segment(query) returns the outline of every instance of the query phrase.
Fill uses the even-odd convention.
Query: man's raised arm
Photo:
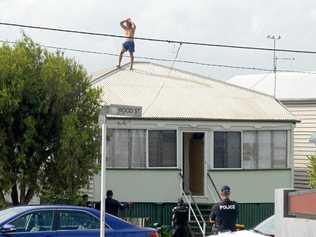
[[[133,21],[132,23],[132,27],[134,31],[136,29],[136,25]]]
[[[124,20],[120,22],[120,26],[125,30],[127,29],[126,25],[124,24],[129,20],[127,19],[125,20]]]

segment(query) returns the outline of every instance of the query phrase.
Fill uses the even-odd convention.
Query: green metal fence
[[[159,223],[165,225],[169,225],[171,224],[172,212],[172,208],[176,206],[176,204],[174,203],[132,203],[129,208],[120,212],[120,216],[124,218],[148,218],[150,225],[154,224],[155,223]]]
[[[171,221],[172,213],[172,208],[177,205],[174,203],[133,203],[127,210],[121,211],[120,216],[124,218],[147,218],[150,225],[154,223],[159,223],[165,225],[170,225]],[[274,213],[274,203],[240,203],[239,206],[240,210],[238,222],[241,224],[245,224],[247,229],[254,227],[256,225]],[[206,209],[211,209],[211,204],[210,206]],[[202,208],[205,209],[205,203]],[[202,213],[206,214],[207,217],[207,213]]]
[[[239,206],[240,210],[238,222],[242,224],[245,224],[247,229],[252,228],[256,225],[263,221],[265,219],[274,214],[274,203],[241,203]]]

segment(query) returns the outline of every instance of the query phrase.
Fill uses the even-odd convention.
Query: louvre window
[[[148,147],[146,147],[146,134],[147,130],[141,129],[108,129],[107,144],[107,167],[112,168],[147,168],[146,155],[148,151],[148,167],[159,168],[177,167],[176,140],[176,130],[160,130],[148,131]]]
[[[174,130],[163,130],[155,131],[151,130],[149,131],[148,132],[148,140],[149,162],[149,167],[176,167],[177,165],[177,158],[176,147],[177,149],[176,140],[176,131]]]
[[[214,132],[214,168],[241,168],[241,133],[239,132]]]
[[[146,130],[136,129],[131,130],[125,129],[108,129],[107,144],[107,166],[114,168],[142,168],[146,167]]]
[[[243,168],[250,169],[258,169],[283,168],[287,167],[287,131],[277,130],[279,131],[247,131],[243,133]]]

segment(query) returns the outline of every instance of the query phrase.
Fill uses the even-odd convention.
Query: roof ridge
[[[93,84],[99,81],[99,79],[103,77],[112,75],[112,74],[122,70],[122,69],[127,67],[131,64],[130,63],[131,62],[126,63],[119,67],[116,66],[112,67],[106,71],[102,73],[101,74],[96,76],[97,77],[92,78],[91,83],[92,84]],[[137,61],[133,63],[136,64],[145,63],[149,63],[151,62],[141,61]]]
[[[172,68],[168,66],[148,61],[135,61],[134,64],[149,64],[168,69],[176,71],[182,73],[191,75],[199,78],[209,82],[211,81],[226,85],[233,88],[237,88],[246,91],[256,94],[259,94],[270,98],[275,99],[274,97],[268,94],[252,89],[247,88],[237,85],[221,80],[212,78],[207,76],[192,72],[174,67]],[[107,77],[115,73],[120,71],[123,68],[127,67],[130,63],[125,64],[119,68],[114,68],[111,70],[91,80],[92,85],[93,84],[100,81],[103,77]],[[189,80],[185,78],[181,78],[187,81],[193,82],[193,80]]]

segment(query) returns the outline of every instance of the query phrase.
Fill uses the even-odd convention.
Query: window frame
[[[211,148],[212,146],[211,153],[211,158],[212,156],[211,165],[211,170],[224,170],[222,171],[229,170],[237,171],[240,170],[249,170],[253,171],[260,170],[278,170],[289,169],[291,165],[290,164],[291,148],[291,136],[290,129],[286,128],[263,128],[261,129],[242,129],[222,130],[220,129],[212,130],[212,137],[211,142],[212,140]],[[286,133],[286,157],[285,164],[286,166],[282,168],[277,167],[273,167],[273,160],[271,160],[271,167],[269,168],[258,168],[258,164],[256,168],[244,168],[244,133],[247,132],[253,132],[257,133],[262,131],[267,131],[271,132],[278,131],[282,131]],[[241,136],[241,164],[241,168],[217,168],[214,166],[215,158],[214,153],[215,149],[214,138],[215,132],[240,132]]]
[[[17,232],[13,232],[13,234],[17,234],[34,233],[48,233],[55,232],[56,230],[56,211],[52,209],[37,209],[35,210],[30,210],[20,214],[17,216],[9,220],[6,224],[10,224],[15,221],[19,219],[19,218],[23,218],[23,217],[34,213],[41,212],[52,212],[52,230],[42,231],[31,232],[29,231]]]
[[[279,131],[280,132],[285,132],[286,143],[285,144],[286,148],[285,151],[285,155],[286,155],[284,163],[285,163],[285,167],[274,167],[275,165],[275,160],[273,156],[273,160],[271,161],[272,165],[272,168],[270,169],[284,169],[289,168],[289,163],[288,165],[289,159],[289,149],[290,145],[289,145],[290,143],[288,135],[289,134],[288,130],[276,129],[275,130],[271,130],[271,132],[275,131],[275,132]],[[273,132],[272,134],[272,140],[273,138]]]
[[[179,164],[178,163],[178,130],[176,129],[169,128],[163,129],[159,128],[161,129],[156,128],[158,129],[145,129],[147,130],[146,135],[146,169],[166,170],[170,170],[177,169]],[[176,160],[175,166],[161,167],[157,166],[149,166],[149,132],[151,131],[174,131],[175,133],[175,162]]]
[[[219,170],[224,170],[222,171],[229,170],[243,170],[243,131],[241,130],[213,130],[212,133],[213,133],[212,146],[212,158],[213,156],[212,165],[212,169]],[[228,168],[229,167],[223,168],[224,167],[220,168],[215,167],[215,132],[222,132],[226,133],[233,132],[239,132],[240,134],[240,164],[241,164],[239,168],[238,167]]]
[[[132,167],[131,164],[132,161],[130,160],[127,161],[128,165],[128,167],[118,166],[112,167],[114,166],[107,166],[107,169],[115,169],[130,170],[134,170],[147,169],[147,155],[148,151],[147,144],[147,129],[145,128],[114,128],[108,127],[107,130],[107,136],[110,129],[111,130],[127,130],[128,132],[128,137],[129,135],[129,130],[144,130],[145,132],[145,167]],[[107,155],[109,155],[108,149],[107,151]],[[130,157],[128,154],[128,159],[130,159]],[[107,143],[108,145],[108,142]]]
[[[281,129],[252,129],[243,130],[242,133],[242,147],[244,146],[243,141],[244,133],[249,132],[254,132],[256,137],[256,142],[257,140],[256,146],[257,152],[258,150],[259,145],[258,140],[258,133],[261,132],[270,132],[271,134],[271,140],[273,140],[273,132],[285,132],[286,144],[285,154],[286,154],[285,165],[286,166],[281,168],[279,167],[274,167],[274,157],[271,158],[271,167],[267,168],[262,168],[258,167],[259,163],[258,162],[258,152],[255,154],[257,154],[256,161],[256,167],[254,168],[247,168],[247,170],[271,170],[290,169],[289,158],[291,156],[290,151],[291,147],[290,134],[289,129],[283,129],[279,128]],[[244,160],[244,155],[242,152],[242,160]],[[271,149],[271,152],[273,152],[273,149]]]
[[[112,130],[145,130],[145,167],[116,167],[108,166],[107,169],[116,170],[167,170],[172,170],[177,169],[179,168],[178,153],[178,134],[179,132],[177,128],[145,128],[141,127],[133,128],[123,128],[109,127],[108,126],[107,131]],[[176,161],[175,166],[162,167],[158,166],[149,166],[149,132],[151,131],[174,131],[175,133],[175,151],[176,155],[175,160]]]
[[[106,128],[107,132],[106,133],[107,137],[106,138],[106,163],[108,159],[107,156],[111,154],[110,153],[108,147],[107,147],[109,142],[107,141],[109,140],[107,140],[110,133],[109,134],[109,130],[115,130],[111,128]],[[106,165],[109,168],[125,169],[129,169],[129,167],[118,166],[114,167]],[[123,128],[115,129],[117,128],[114,129],[117,130],[129,130],[125,128]],[[129,164],[129,161],[128,162]]]
[[[99,231],[99,227],[95,229],[91,229],[75,230],[64,230],[60,229],[60,213],[63,212],[70,212],[83,213],[94,218],[99,222],[100,222],[100,219],[95,216],[91,213],[87,211],[83,210],[65,209],[57,209],[55,215],[56,223],[55,230],[56,232],[60,232],[77,231],[83,231],[81,232],[88,231]],[[106,225],[109,229],[113,229],[108,225],[106,223]]]

